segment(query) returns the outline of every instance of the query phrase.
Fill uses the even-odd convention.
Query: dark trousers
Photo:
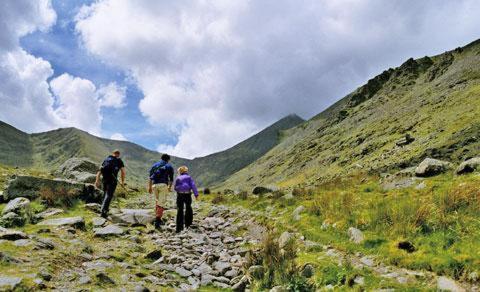
[[[191,193],[177,193],[177,201],[176,199],[177,206],[176,229],[177,233],[183,230],[185,225],[187,228],[192,225],[193,219],[193,212],[191,204],[192,204],[192,198]],[[185,209],[185,214],[184,212]]]
[[[110,204],[112,199],[114,195],[115,190],[117,185],[116,182],[106,182],[103,187],[104,191],[104,197],[101,209],[101,213],[104,215],[107,215],[108,213]]]

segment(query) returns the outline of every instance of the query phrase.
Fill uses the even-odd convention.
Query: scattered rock
[[[2,209],[2,214],[6,214],[10,212],[17,213],[25,213],[25,211],[29,206],[31,201],[26,198],[22,197],[17,197],[16,199],[10,200],[3,210]]]
[[[272,188],[263,186],[257,186],[253,188],[252,193],[255,195],[262,195],[268,193],[270,193],[274,191]]]
[[[47,218],[50,217],[60,214],[64,213],[64,210],[62,209],[55,208],[51,208],[42,212],[35,215],[35,216],[37,219],[38,220],[42,220]]]
[[[148,224],[154,223],[155,217],[153,209],[121,209],[117,212],[111,214],[112,221],[116,223],[133,226],[142,225],[144,226]]]
[[[306,264],[303,268],[301,272],[302,276],[306,278],[311,278],[315,273],[315,268],[310,264]]]
[[[425,182],[422,182],[416,186],[415,189],[416,190],[421,190],[425,189],[427,185],[426,184]]]
[[[27,246],[32,244],[32,241],[28,239],[21,239],[17,240],[13,242],[15,246],[20,247],[22,247]]]
[[[410,144],[415,141],[415,137],[414,139],[410,134],[406,134],[405,136],[395,142],[397,146],[402,147]]]
[[[352,227],[351,226],[348,230],[348,234],[350,238],[350,242],[351,241],[357,244],[358,244],[362,243],[364,239],[364,235],[363,234],[359,229]]]
[[[113,267],[113,264],[109,262],[101,260],[97,260],[95,261],[85,262],[81,265],[87,270],[105,270],[105,269]]]
[[[137,292],[150,292],[150,290],[148,288],[141,285],[139,285],[135,287],[134,291]]]
[[[100,167],[95,163],[86,158],[78,158],[74,157],[69,159],[62,164],[54,174],[61,177],[74,180],[79,182],[86,183],[94,183],[96,178],[96,173]]]
[[[447,277],[443,276],[437,278],[437,289],[441,291],[461,292],[466,291],[462,287],[453,280]]]
[[[249,281],[247,276],[243,276],[237,283],[232,286],[232,290],[235,292],[242,292],[246,290],[246,286],[248,285]]]
[[[365,285],[365,278],[361,276],[356,276],[353,281],[354,283],[358,285],[363,286]]]
[[[451,168],[451,163],[434,159],[430,158],[427,158],[421,162],[417,167],[415,171],[416,176],[421,177],[429,177],[437,175],[445,172]]]
[[[100,217],[96,217],[92,219],[92,225],[95,227],[100,227],[104,226],[107,222],[108,221],[104,218]]]
[[[36,237],[36,246],[39,248],[44,249],[51,250],[55,249],[56,245],[55,244],[51,239],[38,237],[37,239]]]
[[[407,251],[408,253],[412,253],[416,251],[416,249],[414,245],[409,241],[400,241],[397,245],[397,246],[399,249]]]
[[[214,266],[215,270],[219,271],[222,275],[227,271],[231,269],[231,264],[227,262],[219,261],[215,263],[214,262]]]
[[[177,267],[174,271],[182,277],[187,278],[191,276],[192,276],[192,272],[189,271],[182,267]]]
[[[4,228],[0,229],[0,239],[12,241],[15,241],[21,239],[28,239],[28,235],[23,232],[15,230],[7,229],[2,229]]]
[[[479,169],[480,167],[480,157],[476,157],[465,161],[462,163],[460,165],[455,172],[459,175],[469,173],[471,173]]]
[[[161,258],[162,257],[162,253],[161,250],[154,250],[150,252],[144,257],[147,259],[153,260],[155,261]]]
[[[284,248],[287,244],[289,241],[293,239],[293,234],[286,231],[282,233],[278,240],[279,246],[280,248]]]
[[[39,222],[38,225],[51,226],[58,226],[56,227],[65,226],[72,227],[78,229],[84,229],[85,227],[85,222],[83,218],[78,216],[79,217],[71,217],[61,218],[49,219]]]
[[[277,286],[273,287],[273,288],[268,291],[270,292],[288,292],[288,289],[284,288],[286,287],[280,286]]]
[[[84,275],[79,278],[78,283],[80,285],[86,285],[91,283],[92,281],[92,280],[88,275]]]
[[[97,237],[102,237],[115,236],[122,235],[124,232],[124,230],[120,227],[118,225],[112,224],[102,228],[95,228],[94,231],[94,235]]]
[[[9,289],[14,290],[22,283],[22,279],[18,277],[14,277],[0,276],[0,288],[3,292],[4,289]]]
[[[305,211],[305,207],[302,205],[299,206],[294,210],[292,214],[293,218],[295,221],[299,221],[300,219],[300,215]]]
[[[101,211],[101,205],[97,203],[87,203],[86,205],[85,203],[85,208],[88,210],[98,213],[102,212]]]
[[[104,284],[111,284],[111,285],[115,284],[115,281],[111,278],[105,273],[101,272],[101,273],[96,274],[96,276],[95,276],[98,282]]]

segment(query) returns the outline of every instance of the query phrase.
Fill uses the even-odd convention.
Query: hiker
[[[126,175],[125,166],[123,162],[120,158],[120,150],[114,150],[103,162],[101,166],[99,171],[97,172],[95,185],[98,189],[100,186],[100,175],[103,179],[103,185],[104,197],[101,209],[101,215],[103,218],[107,218],[110,204],[115,192],[117,186],[118,178],[118,172],[121,171],[121,185],[124,186],[125,184],[125,179]]]
[[[177,205],[176,230],[177,233],[181,232],[184,228],[184,227],[189,228],[192,224],[193,220],[192,199],[192,191],[196,199],[198,199],[198,191],[194,181],[188,173],[188,168],[185,166],[181,166],[178,170],[179,175],[175,181],[174,188],[177,193],[177,197],[176,201]],[[184,211],[184,206],[185,208],[185,214]]]
[[[156,201],[155,206],[156,219],[155,220],[155,228],[159,228],[163,223],[162,218],[164,210],[166,206],[167,200],[168,195],[171,191],[174,175],[174,170],[172,166],[169,162],[171,157],[167,154],[163,154],[161,157],[161,160],[153,164],[149,172],[148,192],[151,194],[154,192]]]

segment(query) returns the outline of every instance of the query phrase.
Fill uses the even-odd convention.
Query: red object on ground
[[[155,209],[156,217],[161,219],[163,215],[164,209],[164,208],[158,205],[156,205],[156,211]]]

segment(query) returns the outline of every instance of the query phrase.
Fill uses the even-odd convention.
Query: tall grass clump
[[[314,291],[314,287],[306,278],[301,275],[301,272],[295,261],[297,256],[296,252],[298,247],[295,239],[289,240],[283,248],[280,248],[276,234],[272,231],[268,231],[262,243],[260,252],[253,255],[249,258],[249,265],[262,265],[265,271],[262,278],[255,284],[258,290],[266,290],[276,286],[283,286],[289,291]]]

